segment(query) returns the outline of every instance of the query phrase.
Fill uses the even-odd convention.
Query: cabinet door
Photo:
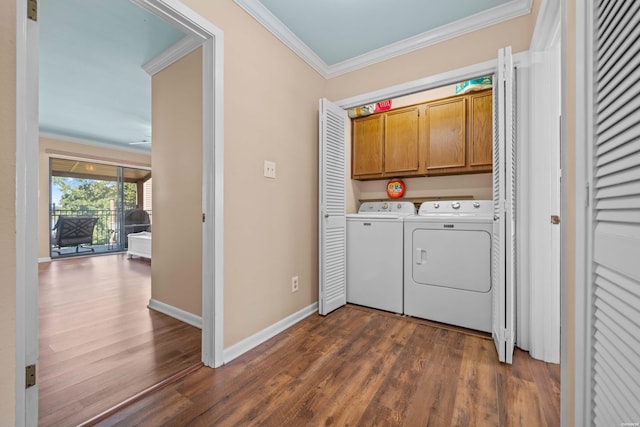
[[[384,170],[389,173],[402,172],[416,172],[419,168],[419,107],[412,107],[395,111],[391,111],[385,114],[386,119],[385,128],[385,155]]]
[[[383,170],[383,149],[384,127],[384,116],[380,114],[369,116],[352,120],[352,176],[356,176],[376,174],[382,174]]]
[[[452,168],[464,168],[466,164],[466,154],[465,150],[466,140],[466,100],[462,97],[427,104],[427,171],[436,172],[441,169]]]
[[[492,167],[493,139],[492,128],[493,119],[492,112],[492,91],[469,95],[469,102],[469,166],[473,169],[486,169],[490,171]]]

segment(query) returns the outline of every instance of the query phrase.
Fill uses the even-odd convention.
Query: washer
[[[491,259],[493,216],[492,201],[487,200],[425,202],[421,205],[417,216],[407,217],[405,223],[404,311],[408,315],[487,332],[491,332]]]
[[[347,251],[347,281],[346,290],[347,302],[397,313],[403,313],[403,230],[404,218],[417,213],[413,202],[389,202],[367,202],[362,204],[357,214],[347,215],[346,223],[347,235],[346,241]]]

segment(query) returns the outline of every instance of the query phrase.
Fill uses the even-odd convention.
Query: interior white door
[[[319,289],[319,314],[325,315],[346,304],[346,170],[345,166],[346,152],[345,136],[346,122],[346,112],[326,99],[321,99],[319,110]]]
[[[498,57],[498,67],[494,82],[494,126],[493,191],[494,218],[492,256],[492,278],[493,292],[492,315],[492,335],[501,362],[512,363],[512,358],[515,340],[515,225],[515,140],[516,136],[515,121],[515,74],[510,46],[499,50]]]
[[[586,109],[585,119],[587,154],[585,163],[588,183],[586,232],[588,241],[585,283],[576,282],[576,288],[584,288],[587,344],[583,349],[587,356],[585,383],[587,401],[583,425],[607,426],[614,425],[637,425],[640,419],[640,241],[640,88],[637,83],[640,78],[640,43],[638,36],[640,25],[640,2],[602,2],[590,1],[586,3],[594,15],[585,24],[592,33],[593,39],[586,43],[588,51],[586,57],[588,81],[586,104],[594,110]]]

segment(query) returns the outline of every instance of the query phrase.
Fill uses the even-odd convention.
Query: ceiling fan
[[[127,143],[130,145],[151,145],[152,143],[152,142],[150,138],[152,137],[148,136],[143,139],[144,140],[131,142]]]

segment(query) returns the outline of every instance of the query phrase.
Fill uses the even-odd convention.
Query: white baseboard
[[[198,328],[202,330],[202,318],[186,311],[156,300],[151,298],[148,304],[148,308],[152,309]]]
[[[38,258],[38,263],[49,262],[53,261],[52,260],[51,257],[41,257],[43,258]]]
[[[271,338],[309,316],[318,311],[318,303],[316,302],[277,322],[249,337],[227,348],[223,352],[223,363],[227,363]]]

